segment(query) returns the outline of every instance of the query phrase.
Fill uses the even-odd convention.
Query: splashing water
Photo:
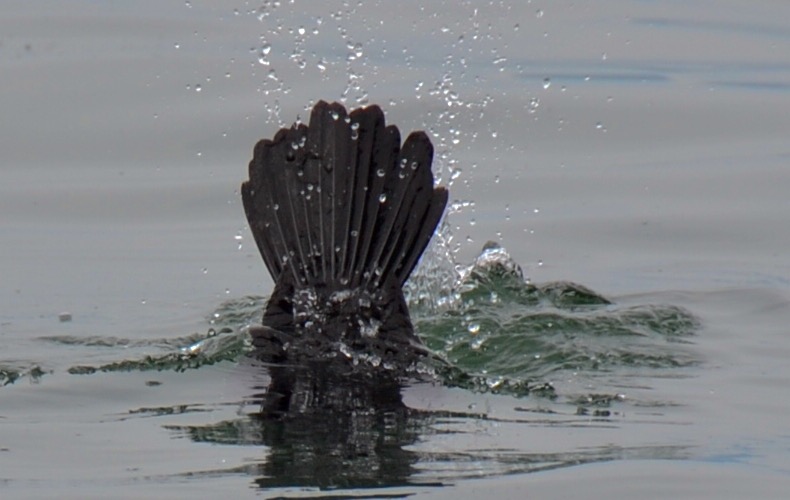
[[[437,376],[445,385],[458,386],[477,391],[525,395],[529,393],[554,396],[550,381],[578,375],[589,377],[616,372],[664,370],[694,365],[697,361],[686,348],[690,338],[699,326],[697,319],[682,308],[670,305],[619,306],[584,286],[564,281],[535,285],[525,280],[520,266],[497,244],[489,242],[471,266],[457,266],[447,257],[451,251],[439,236],[406,289],[413,321],[420,337],[437,356],[414,374]],[[167,344],[168,353],[96,366],[75,366],[68,370],[73,374],[87,374],[99,371],[170,370],[182,371],[227,360],[236,360],[252,350],[248,327],[259,323],[266,299],[262,297],[242,297],[222,303],[211,316],[209,333],[165,341],[151,341],[157,345]],[[87,342],[92,340],[59,338],[50,340],[62,343]],[[103,343],[112,342],[129,345],[128,339],[104,339]],[[5,377],[7,384],[17,377]]]

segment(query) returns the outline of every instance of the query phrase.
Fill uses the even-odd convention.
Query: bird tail
[[[264,316],[264,326],[256,331],[254,343],[283,342],[280,336],[293,330],[294,299],[301,291],[321,289],[330,292],[361,290],[380,293],[386,289],[392,303],[389,326],[408,328],[408,338],[414,337],[401,288],[415,267],[442,216],[449,195],[443,187],[435,187],[431,167],[434,148],[424,131],[411,133],[402,146],[398,127],[387,126],[381,109],[375,105],[355,110],[349,114],[341,104],[320,101],[313,108],[308,126],[301,124],[279,130],[273,140],[261,140],[256,146],[249,167],[249,180],[242,184],[241,191],[245,210],[254,238],[266,265],[276,284]]]
[[[412,132],[401,147],[398,127],[385,125],[384,115],[378,105],[357,109],[349,115],[341,104],[319,101],[312,110],[309,127],[302,124],[280,130],[272,140],[262,140],[256,146],[249,167],[249,181],[242,183],[242,194],[245,211],[257,245],[275,282],[285,273],[289,273],[296,287],[323,285],[340,288],[377,287],[392,276],[400,286],[405,283],[427,245],[442,215],[448,195],[444,188],[434,187],[431,169],[433,150],[430,140],[424,132]]]

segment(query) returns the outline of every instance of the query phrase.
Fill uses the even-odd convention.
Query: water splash
[[[683,308],[671,305],[650,304],[622,306],[577,283],[557,282],[537,285],[528,282],[521,268],[501,246],[490,242],[470,266],[457,266],[449,259],[447,242],[439,237],[433,244],[435,248],[406,288],[414,323],[420,337],[435,355],[414,370],[416,376],[438,377],[444,384],[482,392],[504,393],[519,396],[535,394],[551,397],[555,395],[550,381],[581,374],[587,376],[638,371],[642,374],[691,366],[698,362],[689,349],[690,338],[699,327],[699,321]],[[165,339],[127,339],[115,337],[42,337],[41,340],[73,346],[143,348],[157,347],[162,353],[95,365],[76,365],[67,370],[73,374],[125,371],[167,370],[183,371],[223,361],[236,361],[252,350],[248,327],[259,324],[266,298],[250,296],[230,300],[221,304],[208,318],[208,333]],[[9,384],[25,374],[19,370],[5,370],[0,373],[0,383]],[[380,362],[373,358],[359,360],[360,364],[376,367]],[[610,401],[618,395],[608,395]]]
[[[218,332],[212,329],[202,338],[178,347],[176,351],[158,355],[146,355],[139,359],[129,359],[103,364],[98,366],[84,365],[73,366],[68,369],[68,373],[76,375],[92,374],[98,372],[157,371],[169,370],[179,372],[189,369],[194,369],[224,361],[234,361],[251,349],[251,343],[246,330],[235,331],[229,328],[223,328]]]
[[[502,247],[490,242],[471,266],[460,270],[454,293],[457,300],[453,307],[439,314],[422,314],[415,317],[417,328],[428,347],[443,354],[450,363],[468,373],[525,380],[545,380],[560,372],[607,372],[630,369],[664,369],[689,366],[697,363],[694,357],[684,346],[699,326],[698,319],[682,308],[671,305],[654,305],[620,306],[584,286],[564,281],[535,285],[527,282],[520,267]]]

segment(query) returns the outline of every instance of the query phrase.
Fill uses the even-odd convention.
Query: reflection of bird
[[[318,102],[312,110],[309,127],[301,124],[279,131],[273,139],[258,142],[249,169],[250,179],[241,186],[244,207],[254,238],[276,286],[264,311],[263,325],[251,330],[259,358],[275,361],[334,357],[368,361],[374,364],[411,362],[424,349],[414,333],[402,289],[433,234],[447,202],[447,190],[435,186],[431,169],[433,148],[425,132],[412,132],[401,147],[399,130],[394,126],[386,126],[382,110],[374,105],[348,113],[341,104]]]

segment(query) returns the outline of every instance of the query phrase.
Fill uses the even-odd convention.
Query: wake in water
[[[533,393],[552,395],[549,382],[571,376],[634,371],[659,373],[697,363],[687,346],[700,323],[692,314],[679,306],[654,304],[622,306],[581,285],[565,282],[531,284],[525,280],[520,267],[502,247],[490,243],[470,266],[444,265],[432,268],[424,267],[414,276],[429,289],[435,289],[443,283],[447,293],[429,300],[423,288],[410,285],[408,295],[416,332],[433,353],[414,375],[435,377],[446,385],[461,386],[472,390],[519,395]],[[136,342],[141,347],[159,347],[164,353],[92,366],[73,366],[69,371],[75,374],[109,371],[193,369],[223,361],[238,361],[254,350],[249,328],[258,322],[266,303],[266,297],[240,297],[223,303],[209,317],[209,333],[174,339],[154,339]],[[93,346],[99,338],[47,337],[47,341],[73,345]],[[102,338],[103,345],[110,342],[134,348],[135,341]],[[371,363],[370,357],[350,357],[351,363]],[[452,286],[447,286],[447,269],[456,269]],[[445,253],[440,248],[432,253]]]

